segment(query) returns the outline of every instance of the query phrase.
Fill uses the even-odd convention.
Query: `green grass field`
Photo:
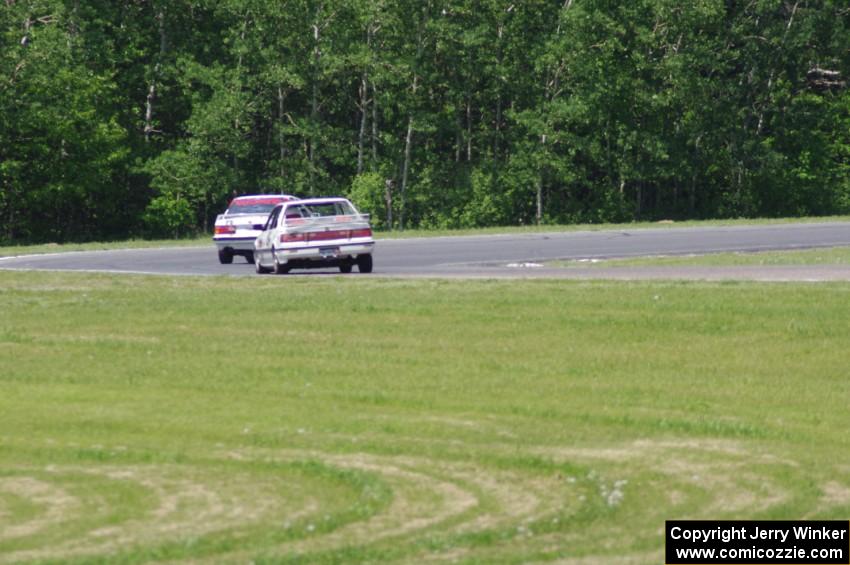
[[[570,563],[661,563],[665,519],[846,519],[850,513],[850,378],[850,284],[638,283],[547,281],[408,281],[350,277],[158,277],[0,271],[0,562],[91,563],[300,563],[381,562],[404,563],[512,563],[560,560]]]
[[[28,245],[18,245],[0,246],[0,257],[11,257],[24,255],[57,253],[81,251],[92,251],[121,249],[200,246],[212,244],[212,236],[204,235],[193,238],[166,240],[150,240],[138,239],[109,242],[65,243],[61,244],[55,243]]]
[[[549,266],[570,267],[644,267],[667,266],[671,267],[688,266],[749,266],[792,265],[850,265],[850,247],[833,247],[796,250],[754,252],[732,252],[697,255],[663,256],[595,260],[555,261],[549,262]]]

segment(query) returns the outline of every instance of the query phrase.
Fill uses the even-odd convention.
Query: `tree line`
[[[181,236],[205,230],[235,193],[280,192],[301,196],[348,195],[384,229],[472,227],[476,226],[754,216],[824,215],[850,212],[850,7],[844,0],[117,0],[0,0],[0,241],[59,241],[134,236]]]

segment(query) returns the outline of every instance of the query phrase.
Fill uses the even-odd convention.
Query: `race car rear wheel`
[[[286,264],[279,263],[278,259],[273,248],[272,253],[274,260],[274,273],[279,275],[288,273],[290,270],[290,266]]]
[[[341,273],[351,273],[353,268],[353,264],[351,263],[343,263],[339,265],[339,269]]]
[[[258,274],[266,274],[270,272],[270,269],[265,267],[261,265],[259,254],[254,254],[254,259],[255,269]]]
[[[359,255],[357,258],[357,263],[358,269],[360,273],[371,273],[373,269],[373,260],[371,254],[367,254],[363,255]]]
[[[218,254],[219,260],[221,264],[231,264],[233,260],[233,253],[228,249],[219,249]]]
[[[254,263],[254,253],[251,251],[247,251],[249,252],[246,252],[244,256],[245,256],[247,263]]]

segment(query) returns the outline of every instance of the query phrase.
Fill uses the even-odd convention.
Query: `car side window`
[[[264,231],[275,227],[277,223],[278,218],[283,207],[277,206],[272,212],[269,217],[264,227]]]

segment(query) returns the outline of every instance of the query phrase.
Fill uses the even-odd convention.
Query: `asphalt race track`
[[[659,255],[698,254],[727,251],[752,251],[840,246],[850,246],[850,222],[686,228],[661,228],[622,230],[377,240],[373,276],[448,277],[477,278],[535,277],[643,279],[652,278],[791,280],[850,280],[850,266],[839,265],[774,267],[594,267],[556,268],[541,266],[542,262],[555,259],[599,259]],[[181,275],[217,275],[256,276],[253,266],[237,256],[231,265],[220,265],[214,245],[201,247],[75,252],[0,258],[0,268],[22,270],[75,270],[99,272]],[[313,276],[339,272],[335,269],[294,271],[289,276]]]

